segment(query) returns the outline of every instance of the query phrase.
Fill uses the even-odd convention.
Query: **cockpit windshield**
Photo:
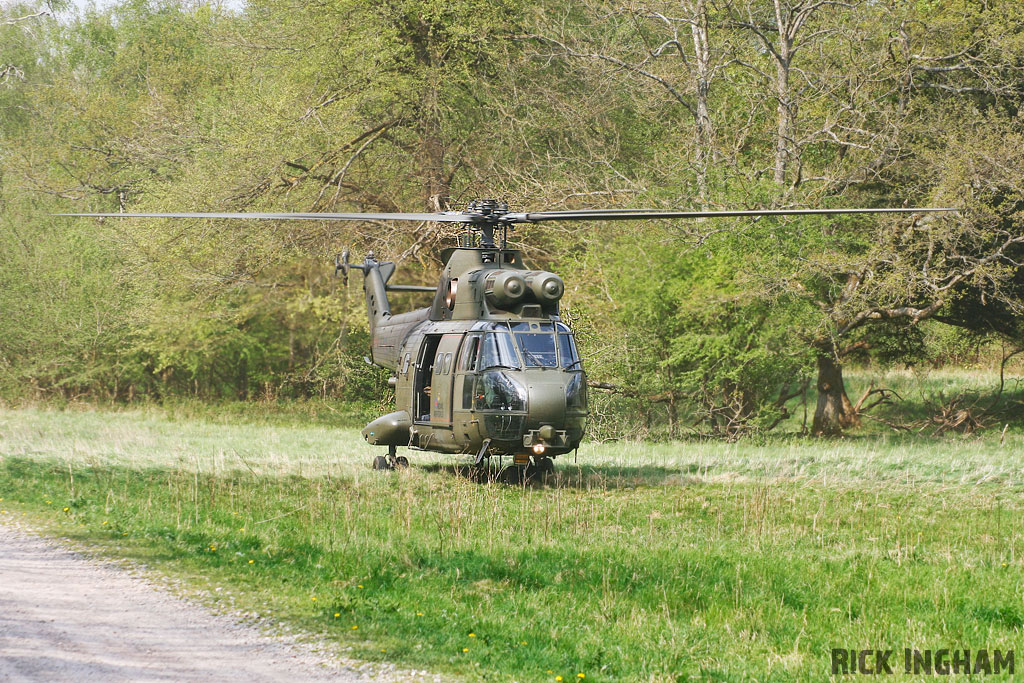
[[[522,356],[527,367],[557,367],[557,358],[555,344],[555,336],[549,332],[535,333],[524,333],[520,332],[515,334]]]
[[[478,370],[497,367],[519,369],[526,367],[559,368],[567,370],[583,370],[574,339],[568,327],[563,324],[516,322],[507,323],[489,323],[482,329],[489,330],[482,335]]]
[[[521,365],[510,334],[502,332],[491,332],[484,335],[479,366],[480,370],[497,367],[520,369]]]

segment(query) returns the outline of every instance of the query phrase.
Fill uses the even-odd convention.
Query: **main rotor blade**
[[[195,218],[228,219],[287,220],[321,220],[325,221],[344,220],[348,221],[365,220],[380,220],[449,222],[462,223],[471,223],[480,221],[479,217],[458,212],[450,213],[60,213],[55,216],[74,217],[148,218]]]
[[[592,220],[684,219],[734,217],[746,217],[804,215],[832,215],[853,214],[898,213],[955,212],[957,208],[844,208],[842,209],[796,209],[762,210],[708,211],[666,211],[651,209],[624,209],[510,213],[503,217],[504,221],[512,223],[536,223],[546,221]]]

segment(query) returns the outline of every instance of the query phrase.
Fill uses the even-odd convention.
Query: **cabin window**
[[[498,367],[517,369],[521,367],[516,349],[510,334],[493,332],[485,335],[481,351],[479,369]]]
[[[472,409],[473,405],[474,391],[476,380],[476,375],[468,375],[464,377],[463,383],[462,404],[462,408],[467,410]]]
[[[443,353],[438,353],[435,359],[433,370],[434,374],[440,374],[442,370],[443,366]]]
[[[531,367],[557,367],[557,358],[555,344],[555,335],[543,331],[543,333],[516,333],[516,338],[526,366]]]
[[[444,359],[444,365],[443,374],[449,374],[451,370],[452,360],[453,353],[446,353]]]
[[[402,375],[407,375],[410,363],[410,353],[405,353],[402,369]]]

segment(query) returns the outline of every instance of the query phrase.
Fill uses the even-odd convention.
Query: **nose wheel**
[[[554,473],[554,463],[552,458],[544,456],[546,457],[534,458],[534,466],[536,473],[543,475],[548,475]]]
[[[531,479],[538,477],[544,478],[550,475],[554,472],[554,466],[553,459],[549,457],[542,457],[534,456],[531,464],[526,467],[526,478]]]
[[[386,470],[403,469],[409,467],[409,460],[404,456],[396,456],[397,446],[389,446],[389,451],[387,456],[377,456],[373,459],[372,470]]]
[[[554,465],[553,460],[549,457],[540,457],[534,456],[529,464],[523,465],[513,465],[505,470],[505,478],[507,483],[517,485],[538,480],[542,481],[554,473]]]

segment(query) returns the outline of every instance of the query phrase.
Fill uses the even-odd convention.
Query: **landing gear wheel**
[[[543,479],[552,474],[554,470],[553,460],[548,457],[535,457],[532,462],[526,469],[526,477],[531,480],[539,478]]]
[[[395,468],[409,468],[409,463],[408,459],[404,456],[397,456],[395,459]]]
[[[397,446],[393,445],[389,445],[388,454],[386,457],[387,468],[393,470],[398,467],[398,459],[396,456],[397,450]]]
[[[372,470],[388,470],[392,469],[385,456],[376,456],[373,461]]]
[[[528,476],[527,467],[516,465],[511,465],[513,466],[506,467],[503,472],[506,483],[513,485],[519,485],[525,482]]]

